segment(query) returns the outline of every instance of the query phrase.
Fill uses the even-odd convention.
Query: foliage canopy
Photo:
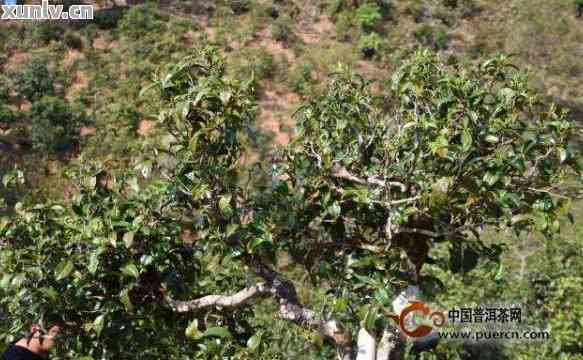
[[[421,272],[424,264],[437,263],[452,271],[471,270],[481,256],[496,260],[503,247],[481,241],[480,231],[484,226],[519,231],[537,230],[550,237],[559,229],[558,217],[568,212],[569,200],[561,186],[571,173],[580,171],[577,153],[568,144],[576,129],[558,107],[545,108],[527,86],[526,78],[501,55],[474,68],[446,67],[431,52],[419,51],[392,77],[392,95],[375,97],[360,78],[345,70],[335,75],[326,94],[310,101],[298,111],[299,135],[269,163],[251,167],[240,162],[251,137],[255,117],[254,82],[228,79],[217,49],[206,48],[159,73],[152,86],[164,101],[157,122],[166,134],[164,143],[131,170],[111,171],[106,165],[83,160],[69,175],[78,188],[67,202],[19,203],[0,223],[0,310],[7,315],[12,339],[27,327],[27,322],[48,311],[62,313],[68,324],[69,357],[131,359],[138,353],[144,358],[222,357],[243,358],[255,351],[269,359],[271,349],[261,348],[262,341],[278,342],[288,357],[301,357],[301,347],[286,351],[281,343],[299,341],[275,333],[285,319],[310,329],[303,334],[322,346],[321,357],[334,354],[323,340],[324,336],[349,357],[354,349],[351,339],[361,325],[375,336],[389,323],[380,314],[389,307],[395,294],[403,285],[428,282]],[[243,306],[200,306],[202,301],[185,303],[174,299],[200,298],[209,294],[230,294],[242,290],[278,300]],[[463,265],[432,258],[431,249],[439,242],[448,244],[452,259],[468,259]],[[305,274],[313,293],[301,294],[287,277],[295,273]],[[344,324],[335,333],[328,332],[333,318]],[[301,303],[322,309],[319,314],[304,307]]]

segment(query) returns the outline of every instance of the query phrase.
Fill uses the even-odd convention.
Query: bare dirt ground
[[[278,93],[273,90],[265,90],[260,94],[259,99],[260,114],[258,119],[259,127],[264,130],[273,134],[273,139],[272,143],[275,145],[284,145],[288,143],[293,135],[294,122],[291,115],[300,102],[300,96],[295,93]]]
[[[329,38],[335,36],[335,26],[332,22],[328,16],[321,16],[316,23],[309,23],[306,25],[300,27],[297,33],[298,37],[306,44],[315,44],[319,43],[324,39]]]
[[[276,56],[285,56],[288,62],[291,66],[295,65],[297,61],[297,57],[293,50],[287,47],[281,42],[274,40],[271,35],[271,30],[269,26],[266,26],[260,31],[256,34],[256,39],[248,45],[252,48],[259,48],[264,47],[271,55]]]
[[[154,121],[144,119],[139,122],[137,133],[142,136],[146,136],[152,129],[154,126]]]
[[[84,126],[80,128],[80,134],[78,134],[82,137],[86,137],[90,136],[95,135],[96,131],[96,128],[91,126]]]
[[[100,35],[93,39],[93,43],[92,45],[94,49],[101,50],[105,50],[114,49],[119,47],[119,42],[115,40],[112,40],[102,35]]]
[[[71,102],[72,98],[82,90],[87,88],[89,84],[89,80],[87,76],[84,72],[80,71],[76,71],[73,77],[71,85],[66,91],[65,98]]]
[[[32,55],[30,52],[14,52],[8,59],[7,64],[6,62],[5,68],[6,70],[13,71],[15,70],[24,63],[31,59]]]
[[[78,60],[83,60],[85,59],[85,55],[81,52],[77,50],[73,49],[68,49],[66,54],[65,55],[64,60],[64,64],[67,66],[71,66]]]

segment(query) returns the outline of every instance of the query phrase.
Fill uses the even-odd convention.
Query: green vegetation
[[[372,33],[362,36],[358,44],[359,49],[363,56],[365,58],[369,59],[381,52],[381,47],[383,43],[382,39],[377,33]]]
[[[49,60],[48,56],[38,56],[40,57],[35,57],[25,64],[20,72],[16,74],[15,85],[18,93],[27,100],[31,102],[37,101],[42,97],[55,95],[56,89],[56,83],[59,79],[59,74],[56,74],[54,70],[49,68]]]
[[[227,0],[228,5],[232,10],[235,14],[241,14],[248,11],[252,8],[253,2],[252,0]]]
[[[363,30],[368,31],[373,31],[379,26],[382,19],[381,10],[379,6],[375,3],[366,2],[359,7],[356,11],[355,17],[357,22]]]
[[[61,99],[49,96],[44,96],[39,101],[34,103],[30,109],[31,127],[31,137],[33,148],[36,150],[58,152],[70,150],[78,136],[79,128],[79,124],[67,103]]]
[[[70,48],[77,50],[82,50],[83,46],[83,42],[81,37],[77,34],[72,32],[68,32],[64,34],[63,40],[66,45]]]
[[[293,23],[293,21],[290,17],[286,16],[281,16],[276,19],[272,24],[271,29],[271,33],[274,39],[278,41],[287,42],[292,42],[295,38]]]
[[[369,0],[291,1],[227,0],[214,2],[177,1],[98,10],[92,22],[71,24],[56,22],[0,24],[0,207],[0,348],[52,312],[63,313],[70,326],[57,358],[92,359],[160,359],[335,359],[339,353],[354,358],[360,328],[379,340],[391,329],[392,302],[407,285],[420,284],[424,298],[439,310],[492,303],[521,304],[525,325],[549,330],[552,338],[541,342],[497,342],[488,345],[442,340],[437,347],[418,355],[407,340],[405,359],[582,359],[583,309],[576,297],[583,289],[582,245],[580,173],[583,65],[580,60],[583,31],[574,0],[479,0],[399,1]],[[243,305],[183,309],[176,301],[235,294],[245,288],[258,292]],[[330,319],[342,324],[334,338],[326,330]]]

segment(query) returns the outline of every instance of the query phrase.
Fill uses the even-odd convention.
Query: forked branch
[[[272,296],[279,302],[280,306],[278,317],[281,319],[291,321],[300,326],[307,327],[319,332],[324,336],[333,341],[346,360],[352,356],[352,340],[350,334],[340,323],[333,319],[319,319],[314,311],[305,307],[298,301],[295,288],[292,282],[284,278],[280,274],[260,263],[256,263],[256,271],[265,281],[244,289],[232,295],[208,295],[197,299],[186,301],[175,300],[168,295],[165,289],[161,289],[166,303],[175,313],[188,313],[213,307],[230,308],[237,308],[249,303],[252,299],[266,295]]]

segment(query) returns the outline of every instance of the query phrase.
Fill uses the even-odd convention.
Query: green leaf
[[[201,337],[214,337],[229,338],[232,336],[231,335],[228,329],[223,327],[210,327],[203,333]]]
[[[120,294],[120,300],[124,306],[127,312],[132,312],[133,310],[133,305],[130,298],[128,289],[124,289]]]
[[[98,336],[100,335],[104,327],[105,323],[105,314],[102,314],[95,319],[92,327]]]
[[[347,310],[349,305],[349,300],[344,297],[339,297],[341,298],[337,298],[334,302],[334,310],[340,313],[341,313]]]
[[[435,154],[442,158],[446,157],[448,153],[448,148],[446,147],[440,147],[435,149]]]
[[[69,260],[64,260],[60,263],[59,263],[55,269],[55,276],[57,281],[59,281],[69,276],[71,272],[72,272],[74,268],[74,263]]]
[[[133,176],[127,180],[127,183],[134,192],[139,192],[140,188],[137,177]]]
[[[22,273],[19,273],[12,278],[11,285],[12,287],[19,288],[23,285],[26,279],[26,274]]]
[[[0,279],[0,287],[1,289],[5,289],[9,287],[12,279],[12,275],[10,274],[4,274],[2,277],[1,281]]]
[[[220,98],[223,105],[227,105],[227,104],[231,98],[232,94],[230,93],[232,92],[224,91],[220,93]]]
[[[100,253],[97,251],[93,251],[90,256],[89,261],[88,270],[91,274],[95,274],[97,271],[99,264],[99,257]]]
[[[564,163],[568,158],[568,151],[564,148],[558,148],[557,150],[559,157],[560,163]]]
[[[136,278],[139,278],[139,271],[135,264],[131,263],[129,263],[125,265],[121,270],[122,273],[128,276]]]
[[[225,217],[231,217],[233,213],[233,209],[232,209],[230,204],[231,200],[231,196],[229,195],[228,195],[220,197],[218,205],[221,212]]]
[[[6,219],[0,219],[0,232],[2,232],[8,227],[9,223]],[[2,200],[4,200],[3,198]]]
[[[239,229],[239,225],[235,224],[228,224],[227,227],[225,235],[228,237],[229,237],[235,234],[235,232]]]
[[[201,337],[201,333],[198,328],[198,321],[199,320],[195,319],[190,322],[185,331],[185,336],[191,340],[195,340]]]
[[[565,199],[560,202],[559,208],[557,212],[557,215],[564,216],[568,214],[571,211],[572,207],[572,199],[568,198],[570,199]]]
[[[253,352],[257,350],[261,344],[262,336],[263,335],[262,332],[258,332],[251,337],[249,339],[247,342],[247,347]]]
[[[190,109],[191,102],[189,101],[182,101],[177,104],[176,109],[177,113],[180,115],[183,120],[186,119],[189,113],[191,108]]]
[[[60,212],[61,213],[65,211],[65,208],[63,206],[59,205],[54,205],[51,207],[51,211],[52,210],[56,212]]]
[[[341,208],[340,204],[336,201],[327,209],[328,214],[334,219],[338,218],[341,212]]]
[[[472,133],[468,130],[464,130],[462,133],[461,137],[462,147],[465,150],[469,150],[471,147],[473,140],[471,134]]]
[[[544,231],[548,226],[548,219],[547,215],[541,212],[536,212],[535,218],[535,228],[539,231]]]
[[[375,324],[377,319],[379,315],[378,313],[378,309],[374,306],[368,306],[366,310],[365,314],[362,320],[362,325],[368,332],[373,333],[374,333]]]
[[[53,301],[53,302],[57,300],[59,296],[59,293],[52,287],[45,287],[47,288],[42,288],[41,290],[49,299]]]
[[[273,238],[271,234],[272,233],[266,232],[260,236],[256,237],[250,242],[248,246],[248,250],[252,253],[254,253],[258,248],[264,244],[273,244]]]
[[[94,189],[96,185],[96,177],[94,176],[88,176],[84,178],[83,182],[84,186],[88,188],[89,189]]]
[[[134,238],[135,232],[131,231],[133,232],[128,232],[123,235],[123,241],[125,245],[126,248],[131,248],[134,242]]]
[[[489,172],[485,174],[483,179],[489,186],[493,186],[499,179],[499,176],[496,174]]]
[[[189,142],[189,149],[191,153],[196,153],[198,146],[198,138],[197,136],[193,136]]]
[[[485,140],[487,141],[485,142],[493,143],[497,143],[499,142],[499,138],[497,136],[491,135],[487,135],[489,136],[486,136]]]
[[[558,219],[554,219],[551,223],[550,225],[553,232],[559,232],[560,228],[560,223]]]
[[[145,266],[151,265],[154,260],[153,256],[143,254],[140,259],[140,263]]]
[[[499,267],[494,279],[497,281],[501,280],[503,278],[504,274],[504,267],[502,263],[499,263]]]
[[[108,236],[109,244],[115,248],[116,246],[117,248],[117,233],[115,232],[110,232]]]

